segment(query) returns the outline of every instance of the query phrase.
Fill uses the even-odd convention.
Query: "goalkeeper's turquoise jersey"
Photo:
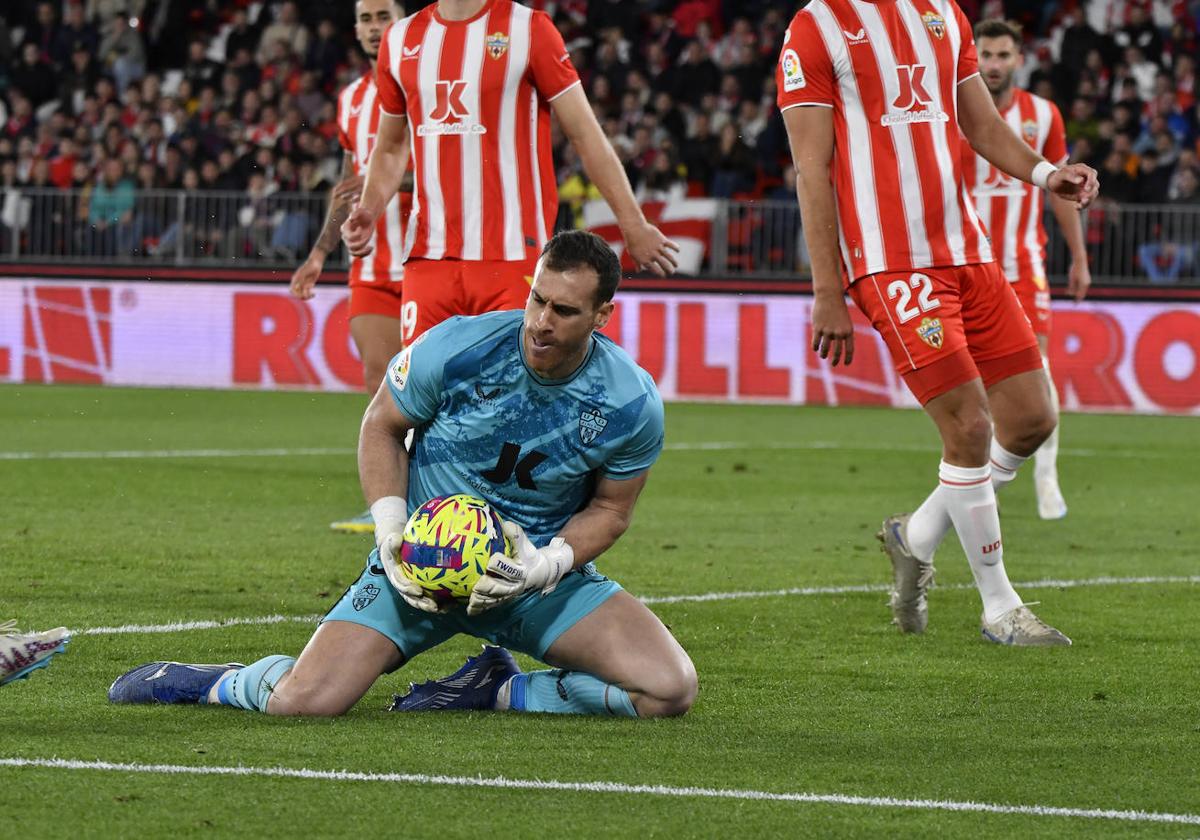
[[[523,526],[536,546],[544,544],[590,501],[597,475],[624,481],[649,470],[664,445],[663,403],[652,378],[609,338],[596,333],[582,365],[564,380],[541,379],[525,363],[522,339],[523,311],[512,310],[471,317],[454,317],[430,330],[391,361],[386,382],[400,411],[417,425],[409,475],[408,502],[410,512],[434,497],[464,492],[488,500],[502,516]]]

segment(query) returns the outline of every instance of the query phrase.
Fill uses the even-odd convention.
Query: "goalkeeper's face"
[[[593,332],[607,324],[613,310],[612,301],[597,304],[596,299],[599,280],[595,270],[585,264],[558,272],[539,263],[524,313],[523,349],[527,365],[540,376],[550,379],[564,378],[576,370],[587,355]]]

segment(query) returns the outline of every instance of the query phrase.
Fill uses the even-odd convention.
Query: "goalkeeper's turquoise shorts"
[[[566,575],[549,595],[529,593],[477,616],[467,616],[465,604],[434,615],[409,606],[389,583],[378,557],[378,548],[369,555],[363,574],[346,591],[321,621],[345,621],[371,628],[393,641],[407,660],[461,633],[475,636],[544,661],[545,653],[559,636],[622,589],[619,584],[598,573],[591,563]]]

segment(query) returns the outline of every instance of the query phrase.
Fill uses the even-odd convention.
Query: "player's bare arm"
[[[407,517],[407,493],[409,458],[404,442],[406,435],[416,425],[395,406],[386,379],[381,384],[364,415],[360,430],[358,457],[360,482],[375,523],[375,537],[380,560],[392,585],[410,605],[427,612],[439,612],[440,606],[416,584],[399,571],[396,558],[399,552]]]
[[[397,408],[385,379],[374,396],[362,418],[358,448],[358,464],[360,481],[366,501],[371,504],[384,497],[406,497],[408,477],[408,454],[404,445],[405,435],[416,425]],[[403,521],[399,525],[402,531]]]
[[[576,84],[552,100],[551,105],[565,134],[579,154],[584,170],[614,211],[629,253],[639,269],[648,269],[659,276],[667,276],[676,270],[679,245],[665,237],[658,228],[645,219],[620,161],[596,119],[581,86]]]
[[[1091,278],[1087,251],[1082,230],[1082,224],[1075,202],[1052,193],[1048,197],[1051,209],[1067,244],[1071,259],[1068,275],[1067,293],[1077,302],[1082,301],[1086,296],[1091,284]]]
[[[632,521],[634,506],[650,475],[648,471],[633,478],[621,480],[604,477],[599,478],[592,498],[586,507],[568,520],[559,534],[574,550],[575,567],[579,567],[595,559],[608,549],[625,533]]]
[[[476,583],[468,603],[468,615],[478,615],[515,598],[525,592],[538,591],[547,594],[555,589],[564,575],[587,564],[613,545],[630,525],[634,505],[648,477],[648,471],[632,479],[618,480],[603,477],[599,479],[592,498],[585,508],[570,518],[559,533],[545,546],[534,546],[518,523],[504,522],[503,529],[514,545],[514,556],[510,558],[500,554],[493,555],[485,575]]]
[[[803,231],[810,255],[814,295],[812,314],[813,350],[836,366],[842,361],[848,366],[852,361],[854,349],[853,326],[844,296],[838,242],[838,225],[831,169],[834,146],[834,129],[831,109],[823,107],[802,106],[789,108],[783,113],[797,178],[797,194],[801,210]]]
[[[1088,206],[1098,193],[1098,180],[1095,170],[1084,164],[1072,164],[1057,169],[1016,135],[1000,115],[986,86],[980,76],[976,75],[961,82],[958,87],[959,120],[962,133],[976,152],[1003,172],[1037,186],[1046,188],[1050,193],[1072,201],[1078,210]]]
[[[381,112],[375,147],[371,153],[361,197],[341,227],[342,237],[350,253],[357,257],[364,257],[373,251],[371,239],[375,223],[390,200],[399,190],[409,158],[410,142],[407,117]]]
[[[361,192],[364,179],[354,173],[354,163],[352,154],[344,153],[341,180],[330,190],[329,206],[322,230],[305,261],[292,275],[289,290],[294,297],[304,300],[314,297],[313,290],[328,257],[336,248],[341,238],[341,226],[349,215],[351,208]]]

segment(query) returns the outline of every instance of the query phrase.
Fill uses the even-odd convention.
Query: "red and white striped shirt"
[[[957,112],[957,85],[979,72],[971,27],[952,0],[898,0],[878,3],[865,0],[815,0],[794,16],[786,35],[776,76],[778,105],[783,110],[804,105],[832,107],[835,141],[833,178],[839,221],[840,247],[849,282],[879,272],[987,262],[992,259],[990,246],[970,198],[963,187]]]
[[[557,193],[550,138],[550,101],[580,82],[562,38],[547,15],[508,0],[490,0],[478,14],[463,21],[448,21],[439,16],[436,3],[389,26],[379,52],[377,78],[383,109],[390,114],[408,116],[415,175],[413,209],[405,242],[407,258],[482,260],[523,260],[537,256],[552,230],[557,211]]]
[[[339,142],[345,151],[352,155],[355,174],[365,175],[370,155],[374,148],[381,110],[375,81],[370,73],[348,85],[339,93],[337,101],[337,117]],[[365,258],[351,257],[349,276],[351,282],[401,282],[403,275],[403,218],[402,193],[397,193],[388,203],[377,221],[372,239],[373,251]]]
[[[990,233],[993,251],[1007,278],[1012,281],[1024,278],[1045,278],[1044,249],[1047,238],[1043,223],[1043,190],[1003,173],[975,152],[964,138],[961,145],[965,181],[982,221]],[[1068,156],[1063,120],[1055,104],[1023,90],[1015,89],[1011,104],[1002,115],[1014,132],[1052,163],[1063,164]]]

